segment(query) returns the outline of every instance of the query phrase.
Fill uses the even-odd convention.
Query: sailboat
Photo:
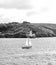
[[[30,39],[28,37],[26,40],[26,44],[21,48],[26,49],[28,49],[32,47],[32,44]]]
[[[25,45],[21,48],[25,49],[28,49],[32,47],[32,43],[31,42],[30,37],[32,37],[32,31],[30,31],[28,35],[28,39],[27,37]]]

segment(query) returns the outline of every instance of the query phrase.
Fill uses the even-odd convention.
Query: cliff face
[[[23,23],[14,22],[6,24],[7,23],[3,24],[0,24],[0,38],[26,38],[27,37],[26,35],[31,29],[33,32],[36,36],[37,37],[55,37],[56,35],[56,24],[39,24],[37,23],[35,24],[24,21]]]

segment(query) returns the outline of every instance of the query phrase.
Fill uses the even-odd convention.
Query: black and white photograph
[[[0,65],[56,65],[56,0],[0,0]]]

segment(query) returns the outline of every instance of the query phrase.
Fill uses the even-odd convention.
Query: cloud
[[[35,22],[39,22],[40,23],[45,22],[43,23],[48,22],[49,23],[50,22],[55,23],[56,21],[56,0],[0,0],[0,22],[5,22],[3,21],[8,22],[9,20],[14,21],[20,21],[20,22],[24,20],[35,23]],[[7,9],[6,10],[6,8],[7,8]],[[16,9],[15,10],[15,8],[16,8]],[[1,18],[1,16],[2,16],[2,17]]]
[[[30,11],[32,12],[28,12],[26,15],[27,17],[37,15],[38,15],[40,14],[34,11]]]
[[[30,0],[0,0],[0,8],[11,8],[24,9],[31,9],[32,7],[30,3]]]
[[[46,7],[45,7],[41,9],[41,12],[47,12],[49,9]]]

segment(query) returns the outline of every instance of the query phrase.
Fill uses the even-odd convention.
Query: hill
[[[35,37],[56,37],[56,24],[49,24],[45,23],[47,24],[43,23],[45,24],[41,23],[42,24],[38,23],[32,23],[24,21],[23,22],[23,23],[14,22],[10,23],[6,23],[2,24],[1,22],[0,27],[0,38],[27,38],[27,35],[26,35],[31,29],[32,31],[35,35]]]

